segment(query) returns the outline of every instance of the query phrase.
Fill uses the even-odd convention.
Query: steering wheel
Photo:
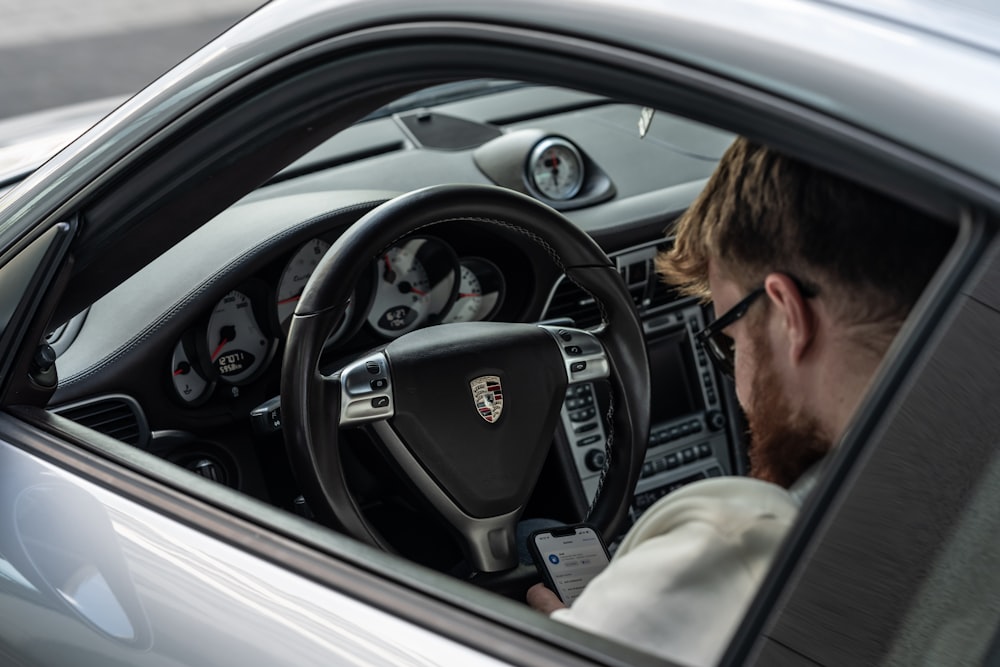
[[[587,519],[605,534],[612,534],[624,519],[643,460],[649,426],[649,373],[642,328],[630,296],[614,266],[599,246],[561,214],[529,197],[496,186],[434,186],[405,194],[376,207],[353,225],[331,246],[307,282],[291,321],[283,363],[281,393],[283,430],[293,467],[307,502],[321,521],[356,538],[389,551],[393,549],[364,516],[346,484],[338,441],[340,428],[368,424],[401,471],[458,534],[469,563],[478,572],[497,572],[517,566],[516,525],[549,452],[568,385],[606,377],[610,381],[612,406],[605,468],[599,490]],[[566,276],[596,298],[604,323],[595,331],[520,323],[476,322],[438,325],[408,333],[329,375],[318,369],[324,342],[345,311],[354,285],[384,250],[406,235],[438,223],[459,220],[469,224],[501,227],[540,245]]]

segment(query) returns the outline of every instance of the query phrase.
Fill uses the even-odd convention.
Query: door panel
[[[443,664],[497,665],[502,663],[307,579],[188,527],[90,482],[79,479],[5,442],[0,443],[0,484],[5,500],[0,506],[0,618],[0,653],[25,664],[60,665],[211,665],[262,664],[414,665]]]
[[[888,405],[865,453],[842,485],[773,613],[757,648],[756,664],[913,664],[910,659],[930,660],[924,664],[957,664],[968,657],[981,655],[991,635],[986,633],[962,647],[962,655],[946,655],[957,646],[947,633],[953,631],[956,608],[977,618],[977,627],[991,628],[1000,623],[1000,611],[993,602],[1000,596],[1000,574],[993,568],[964,567],[962,563],[995,562],[1000,555],[994,538],[1000,525],[996,504],[976,502],[994,484],[1000,431],[1000,343],[1000,312],[975,299],[964,297],[954,305],[943,331],[922,353],[895,399]],[[999,294],[1000,271],[995,262],[970,292],[987,300]],[[977,595],[947,603],[941,598],[956,590],[976,591]],[[989,527],[983,539],[973,540],[962,526]],[[990,509],[985,517],[969,518],[975,507]],[[929,632],[915,643],[914,623]]]

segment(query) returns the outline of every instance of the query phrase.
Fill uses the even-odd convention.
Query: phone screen
[[[531,536],[533,554],[540,568],[544,568],[547,582],[567,606],[571,605],[591,580],[602,571],[609,561],[608,553],[599,535],[591,526],[575,526],[569,528],[538,531]]]

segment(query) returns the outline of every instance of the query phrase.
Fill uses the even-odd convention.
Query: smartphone
[[[582,592],[588,583],[605,568],[610,559],[607,549],[595,528],[587,524],[578,524],[570,526],[548,528],[532,532],[528,539],[528,546],[533,559],[547,586],[557,594],[564,604],[570,606]]]

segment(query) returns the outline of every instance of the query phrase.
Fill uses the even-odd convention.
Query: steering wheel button
[[[389,397],[385,396],[379,396],[371,399],[371,406],[374,408],[383,408],[388,407],[389,403]]]
[[[586,369],[587,365],[587,361],[578,361],[572,363],[570,367],[571,372],[576,373],[582,372]]]
[[[572,334],[564,329],[560,329],[557,333],[564,341],[568,342],[572,340]]]
[[[580,346],[575,345],[571,345],[564,348],[567,354],[571,356],[577,356],[582,355],[583,351]]]
[[[381,370],[380,365],[375,361],[368,361],[366,364],[366,370],[371,374],[376,375],[380,374]]]
[[[372,390],[377,391],[383,390],[387,388],[388,384],[388,380],[384,378],[378,378],[370,381],[370,385]]]

